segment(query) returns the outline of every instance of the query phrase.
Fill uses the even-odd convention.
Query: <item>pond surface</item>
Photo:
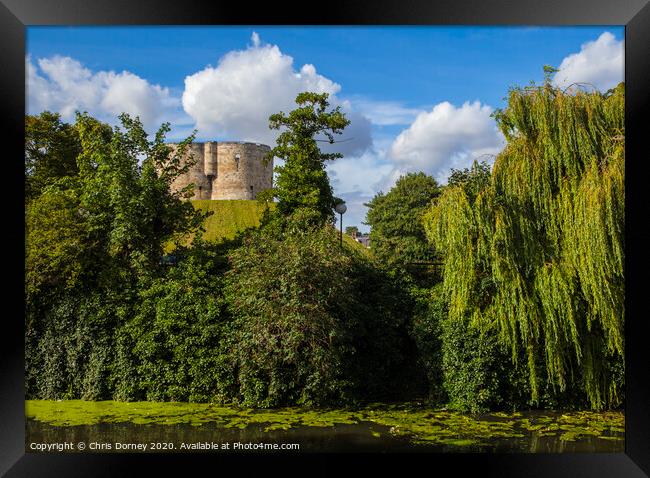
[[[217,452],[221,453],[270,451],[276,453],[322,452],[527,452],[556,453],[597,452],[618,453],[624,451],[624,416],[622,412],[562,412],[536,411],[471,415],[429,408],[417,403],[371,405],[363,408],[316,410],[297,408],[270,410],[246,409],[203,404],[136,402],[26,401],[26,452],[56,451],[60,443],[68,443],[63,452]],[[299,449],[279,449],[292,444],[297,444]]]

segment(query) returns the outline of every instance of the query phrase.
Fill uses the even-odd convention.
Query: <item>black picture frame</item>
[[[225,473],[225,464],[236,465],[240,474],[250,465],[284,464],[286,470],[306,473],[343,470],[341,462],[330,455],[199,455],[25,454],[24,381],[24,257],[20,249],[25,237],[15,231],[24,231],[24,174],[20,159],[24,149],[25,79],[25,26],[30,25],[183,25],[216,24],[239,25],[391,25],[395,24],[490,25],[625,25],[626,137],[626,429],[625,454],[493,454],[361,455],[347,456],[345,467],[346,472],[365,472],[370,465],[383,467],[389,461],[403,472],[411,469],[416,473],[415,462],[428,474],[442,475],[445,467],[456,477],[472,471],[482,476],[517,477],[640,477],[650,475],[649,347],[644,344],[643,324],[646,319],[642,303],[646,260],[644,217],[647,201],[644,170],[649,155],[644,147],[648,136],[647,120],[650,116],[650,5],[647,0],[552,0],[543,2],[532,0],[470,0],[418,1],[378,0],[362,3],[337,0],[309,5],[282,6],[275,2],[262,3],[188,0],[145,0],[137,3],[125,0],[0,0],[0,121],[3,140],[3,179],[5,236],[13,239],[2,257],[7,268],[1,339],[0,472],[9,477],[22,476],[121,476],[146,472],[150,476],[152,466],[183,475],[207,465],[210,474]],[[305,460],[318,462],[308,468],[303,468]]]

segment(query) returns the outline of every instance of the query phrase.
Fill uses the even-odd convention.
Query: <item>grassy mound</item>
[[[203,237],[206,240],[215,241],[234,238],[237,233],[249,228],[258,227],[265,208],[269,207],[274,208],[276,204],[272,203],[268,205],[254,200],[195,200],[191,202],[195,208],[204,211],[210,211],[214,213],[207,219],[204,226],[206,230]]]
[[[265,208],[269,207],[272,209],[276,207],[276,203],[262,203],[255,200],[192,200],[192,205],[197,209],[214,213],[205,221],[203,239],[210,241],[217,241],[233,239],[236,234],[250,228],[258,227]],[[366,256],[370,256],[370,250],[347,235],[343,233],[343,240],[346,245]],[[170,253],[174,246],[170,244],[165,251]]]

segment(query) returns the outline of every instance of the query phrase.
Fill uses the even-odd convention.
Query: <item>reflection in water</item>
[[[163,425],[159,424],[136,424],[128,422],[70,426],[56,426],[30,419],[26,422],[27,451],[30,452],[30,443],[85,443],[86,451],[99,452],[125,452],[124,444],[138,444],[147,445],[145,452],[205,452],[205,444],[228,444],[231,452],[235,443],[275,443],[282,444],[297,443],[301,452],[515,452],[554,453],[599,452],[616,453],[624,451],[624,441],[603,439],[595,436],[588,436],[572,441],[565,441],[556,436],[546,436],[535,431],[524,433],[523,437],[493,438],[488,445],[455,446],[435,444],[415,444],[408,437],[391,435],[390,427],[368,422],[361,422],[354,424],[340,424],[330,427],[297,426],[287,430],[265,431],[265,426],[256,423],[243,428],[226,428],[214,423],[208,423],[197,426],[188,424]],[[181,443],[191,444],[204,443],[204,449],[181,449]],[[278,451],[282,453],[296,453],[296,451]],[[152,443],[157,445],[160,449],[152,449]],[[209,452],[227,452],[213,449]],[[612,435],[622,437],[622,433]]]

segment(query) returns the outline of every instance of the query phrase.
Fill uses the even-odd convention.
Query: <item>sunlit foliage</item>
[[[543,86],[511,89],[506,109],[496,112],[495,118],[508,143],[495,160],[491,180],[472,198],[462,186],[448,187],[425,217],[426,230],[435,247],[445,255],[444,285],[449,307],[449,320],[470,320],[473,325],[496,331],[501,342],[511,347],[513,362],[523,355],[527,357],[532,397],[537,399],[539,380],[536,357],[542,357],[548,382],[563,391],[569,383],[581,383],[592,407],[599,408],[618,403],[620,391],[609,370],[624,357],[624,84],[606,93],[557,90],[547,81]],[[487,283],[493,283],[489,296],[477,293]]]

